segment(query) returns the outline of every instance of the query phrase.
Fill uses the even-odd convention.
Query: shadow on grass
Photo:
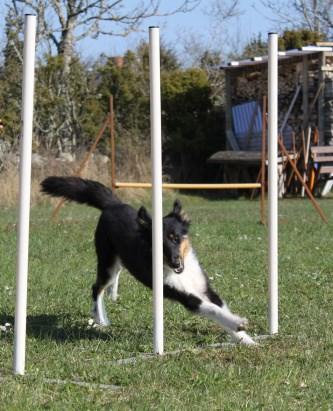
[[[93,339],[104,340],[114,340],[110,329],[95,328],[86,324],[71,321],[71,316],[62,313],[58,315],[60,316],[44,314],[46,315],[31,315],[27,317],[27,336],[42,340],[53,340],[59,343],[63,343],[84,339],[95,340]],[[0,313],[0,324],[11,323],[14,327],[14,317],[5,313]],[[13,338],[13,333],[7,333],[7,338]]]
[[[117,342],[135,345],[139,351],[138,344],[143,346],[142,350],[144,353],[147,349],[146,345],[150,346],[152,330],[149,330],[145,327],[128,327],[123,324],[102,328],[89,326],[86,319],[81,321],[74,320],[72,315],[64,313],[59,313],[59,315],[46,314],[36,315],[29,315],[27,318],[27,336],[42,341],[54,341],[57,343],[62,344],[84,340],[92,340],[107,341],[111,343]],[[179,323],[179,331],[198,344],[203,344],[211,334],[224,335],[221,328],[212,324],[213,329],[198,325]],[[11,324],[11,331],[1,336],[12,344],[14,337],[14,316],[2,312],[0,315],[0,325],[7,323]]]
[[[93,340],[106,341],[113,343],[117,341],[121,343],[132,344],[136,346],[136,350],[140,351],[137,345],[142,345],[142,351],[145,352],[147,348],[145,345],[150,346],[152,330],[150,330],[145,327],[130,327],[122,325],[116,325],[108,327],[94,327],[88,324],[86,318],[80,321],[74,320],[72,315],[64,313],[59,313],[59,315],[50,314],[30,315],[27,318],[27,337],[43,341],[54,341],[60,344],[75,342],[82,340]],[[180,322],[177,327],[176,335],[179,332],[191,340],[195,344],[200,345],[205,344],[206,340],[212,336],[218,336],[219,340],[222,338],[222,342],[226,342],[226,334],[221,327],[213,323],[208,326],[201,324],[184,323]],[[14,337],[14,316],[2,312],[0,315],[0,325],[11,324],[10,331],[0,336],[12,344]],[[172,331],[170,337],[172,338]]]

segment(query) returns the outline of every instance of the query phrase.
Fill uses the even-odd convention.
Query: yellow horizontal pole
[[[228,183],[222,184],[224,183],[216,184],[197,184],[175,183],[163,183],[162,186],[163,189],[189,189],[193,190],[197,189],[201,190],[212,189],[218,190],[237,189],[250,189],[261,188],[261,183]],[[153,184],[149,183],[143,183],[121,182],[115,182],[115,188],[151,188]]]

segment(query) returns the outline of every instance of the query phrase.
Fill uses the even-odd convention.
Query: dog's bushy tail
[[[77,177],[65,177],[49,176],[41,182],[41,192],[57,197],[63,197],[66,199],[91,206],[101,210],[120,202],[120,200],[113,194],[111,190],[102,184],[96,181],[88,180]]]

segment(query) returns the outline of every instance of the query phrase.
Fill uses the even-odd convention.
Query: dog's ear
[[[190,225],[191,221],[189,217],[187,215],[182,209],[182,207],[181,203],[177,198],[174,202],[173,206],[173,210],[172,212],[175,216],[181,220],[181,222],[187,225]]]
[[[140,227],[147,229],[151,229],[152,225],[152,221],[150,216],[145,207],[142,206],[138,211],[137,217],[137,221]]]
[[[174,202],[173,206],[173,210],[172,212],[176,215],[180,215],[182,211],[182,206],[180,200],[176,199]]]

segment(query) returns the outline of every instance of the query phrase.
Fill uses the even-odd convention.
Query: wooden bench
[[[333,174],[333,146],[311,146],[311,157],[313,162],[316,175],[315,181],[318,182],[319,179],[327,182],[326,187],[324,186],[320,194],[323,195],[327,194],[331,190],[332,184],[332,179],[331,175]]]
[[[329,174],[333,173],[333,146],[315,146],[311,147],[311,153],[312,159],[315,164],[317,164],[317,171],[318,175],[325,174]]]

